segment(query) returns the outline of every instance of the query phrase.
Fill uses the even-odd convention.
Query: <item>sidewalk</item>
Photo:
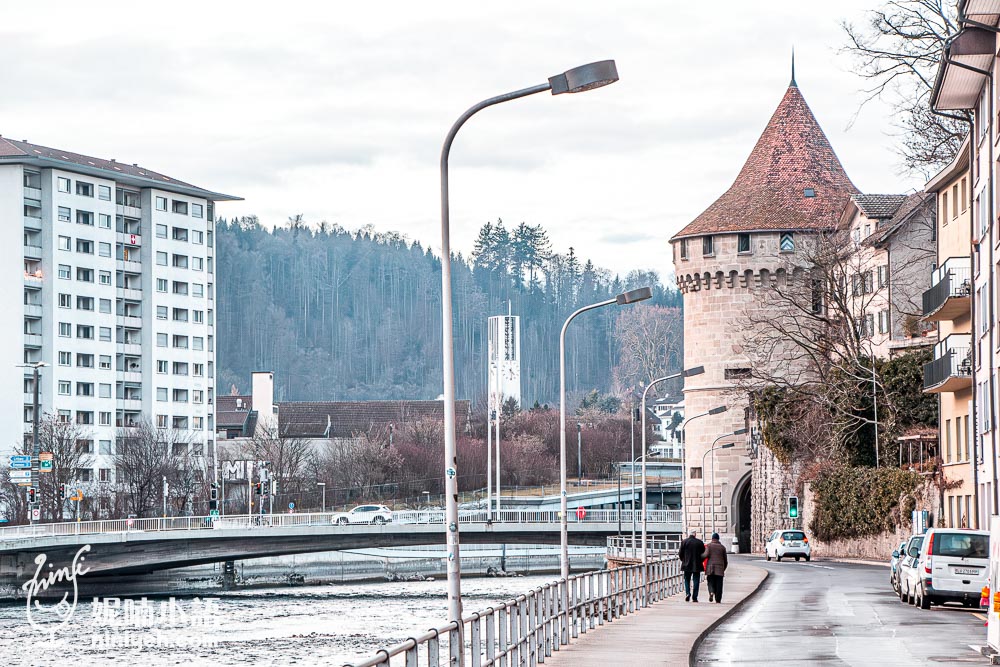
[[[740,559],[732,558],[725,580],[723,604],[709,603],[706,584],[702,581],[698,604],[684,602],[684,595],[680,594],[654,604],[648,608],[590,631],[545,660],[545,664],[570,667],[605,667],[623,664],[623,660],[637,667],[687,665],[695,642],[710,628],[720,621],[760,587],[767,575],[766,571]]]

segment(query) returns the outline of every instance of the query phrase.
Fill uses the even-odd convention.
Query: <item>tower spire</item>
[[[794,47],[793,45],[791,56],[791,78],[789,86],[792,87],[797,87],[797,83],[795,77],[795,58]]]

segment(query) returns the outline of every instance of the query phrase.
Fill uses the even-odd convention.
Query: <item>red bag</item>
[[[707,572],[708,557],[706,557],[703,561],[703,571],[705,571]]]

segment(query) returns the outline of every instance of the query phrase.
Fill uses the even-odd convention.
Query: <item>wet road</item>
[[[926,611],[901,603],[888,582],[888,568],[831,562],[751,562],[771,572],[762,590],[749,602],[708,636],[697,652],[697,664],[701,666],[802,665],[847,666],[989,664],[970,645],[985,644],[984,614],[956,607],[935,607]]]

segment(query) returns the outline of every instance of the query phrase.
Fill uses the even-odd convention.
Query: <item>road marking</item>
[[[829,566],[818,565],[814,564],[808,563],[804,565],[815,568],[818,568],[832,570],[836,568]]]
[[[973,615],[978,618],[984,621],[987,621],[988,619],[987,617],[979,613],[973,611]]]

